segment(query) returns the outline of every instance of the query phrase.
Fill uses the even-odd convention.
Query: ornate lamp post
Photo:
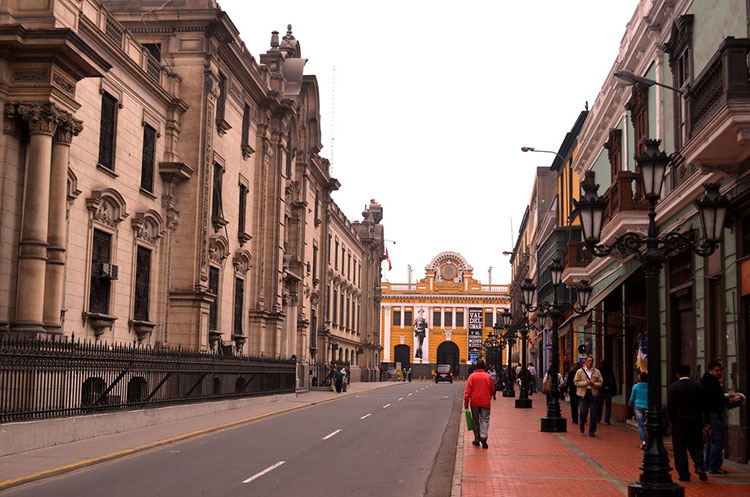
[[[592,290],[587,281],[583,281],[577,290],[578,305],[577,309],[566,302],[559,303],[557,297],[557,289],[562,279],[563,267],[559,259],[555,259],[549,267],[553,289],[553,299],[551,303],[546,301],[538,302],[537,306],[533,306],[528,303],[533,302],[533,298],[536,288],[528,277],[522,287],[525,297],[527,293],[530,298],[524,302],[524,313],[538,311],[546,315],[552,321],[551,358],[551,364],[549,376],[550,380],[550,399],[547,405],[547,416],[541,419],[541,432],[567,432],[567,419],[561,416],[561,411],[559,401],[560,394],[558,382],[559,368],[559,325],[563,310],[566,306],[574,313],[581,314],[585,312]]]
[[[485,351],[486,361],[489,370],[489,366],[493,366],[497,367],[496,355],[499,345],[499,337],[496,333],[494,326],[489,332],[483,343],[483,347]]]
[[[515,342],[515,333],[511,328],[513,319],[512,318],[512,314],[506,309],[502,314],[503,327],[506,329],[503,336],[507,347],[507,356],[508,376],[503,393],[503,397],[515,397],[515,393],[512,370],[511,354],[512,348]]]
[[[643,454],[642,471],[638,481],[629,486],[629,496],[684,496],[684,488],[671,480],[669,458],[663,443],[664,417],[662,402],[661,353],[659,311],[659,275],[665,259],[670,255],[689,249],[701,256],[707,256],[714,252],[720,241],[729,200],[719,194],[719,184],[704,184],[705,196],[695,204],[699,208],[704,239],[696,241],[691,235],[673,231],[660,236],[655,220],[655,206],[660,197],[665,173],[669,160],[665,153],[659,151],[660,140],[645,140],[646,150],[640,157],[636,158],[642,178],[645,198],[649,202],[647,235],[637,232],[627,232],[621,235],[610,245],[600,244],[605,201],[597,193],[598,185],[586,185],[584,197],[576,204],[576,212],[580,216],[585,242],[592,253],[599,257],[607,256],[616,250],[620,257],[634,255],[641,263],[645,272],[646,288],[648,347],[648,400],[647,419],[648,445]]]
[[[522,341],[521,364],[521,369],[520,373],[522,378],[519,393],[519,397],[515,402],[515,408],[532,408],[532,401],[528,395],[528,373],[526,361],[527,351],[528,327],[529,323],[525,312],[524,311],[522,321],[516,328],[518,338]],[[534,295],[534,291],[528,292],[528,288],[523,285],[521,286],[522,292],[522,308],[525,308],[526,302],[532,302]]]

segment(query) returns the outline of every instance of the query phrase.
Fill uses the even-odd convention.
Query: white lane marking
[[[365,415],[360,418],[360,419],[364,419],[372,415],[373,414],[369,413]]]
[[[322,440],[326,440],[334,436],[343,430],[341,429],[337,429],[337,430],[333,432],[322,438]]]
[[[392,405],[390,403],[383,406],[384,409]]]
[[[285,464],[286,461],[280,461],[260,472],[250,477],[241,483],[245,484],[249,483],[258,478],[266,474],[284,464]]]
[[[403,397],[402,397],[397,400],[400,401],[404,399]]]
[[[406,396],[411,396],[412,394],[413,393],[410,393]]]

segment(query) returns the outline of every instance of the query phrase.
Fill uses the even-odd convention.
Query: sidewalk
[[[493,403],[487,449],[472,446],[473,432],[466,432],[463,418],[457,456],[456,471],[452,497],[488,497],[495,496],[562,497],[572,495],[586,495],[603,497],[627,495],[627,486],[638,479],[641,456],[637,431],[633,427],[620,423],[598,425],[595,439],[583,434],[570,422],[570,405],[562,403],[563,416],[568,417],[568,432],[559,434],[540,432],[540,418],[546,415],[545,396],[538,394],[533,396],[534,409],[514,409],[514,399],[498,397]],[[686,497],[713,496],[731,497],[750,495],[750,466],[726,461],[723,467],[730,472],[726,475],[709,475],[709,482],[700,482],[695,474],[689,483],[678,482],[685,487]],[[671,440],[665,438],[672,462]],[[673,480],[677,481],[677,475],[673,470]]]
[[[370,383],[356,382],[348,386],[347,392],[338,394],[330,391],[311,391],[299,394],[294,398],[288,398],[253,406],[156,425],[129,431],[0,457],[0,491],[24,483],[64,473],[152,448],[270,416],[377,389],[400,384],[393,382],[374,382]]]

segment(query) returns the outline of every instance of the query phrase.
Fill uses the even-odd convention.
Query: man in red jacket
[[[484,449],[488,448],[487,440],[490,416],[491,399],[495,392],[495,386],[491,376],[485,370],[485,364],[482,359],[478,359],[476,363],[476,369],[468,378],[464,394],[464,408],[471,406],[473,424],[474,438],[473,445],[478,446],[481,444]]]

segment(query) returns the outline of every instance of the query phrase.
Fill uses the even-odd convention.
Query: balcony
[[[574,267],[586,267],[592,260],[591,252],[587,249],[585,243],[581,241],[570,241],[565,247],[563,251],[563,264],[565,268]]]
[[[642,196],[638,173],[627,171],[620,171],[615,177],[613,182],[603,196],[607,203],[603,219],[603,226],[605,226],[619,214],[626,211],[646,211],[648,208],[648,204]]]
[[[748,65],[748,57],[750,53],[750,38],[738,39],[729,36],[720,45],[717,51],[690,88],[686,95],[689,112],[689,139],[681,151],[687,163],[701,166],[706,173],[719,167],[722,172],[731,174],[736,173],[736,164],[746,159],[750,154],[750,147],[745,146],[750,139],[750,73]],[[724,171],[725,165],[729,165],[730,170]]]

